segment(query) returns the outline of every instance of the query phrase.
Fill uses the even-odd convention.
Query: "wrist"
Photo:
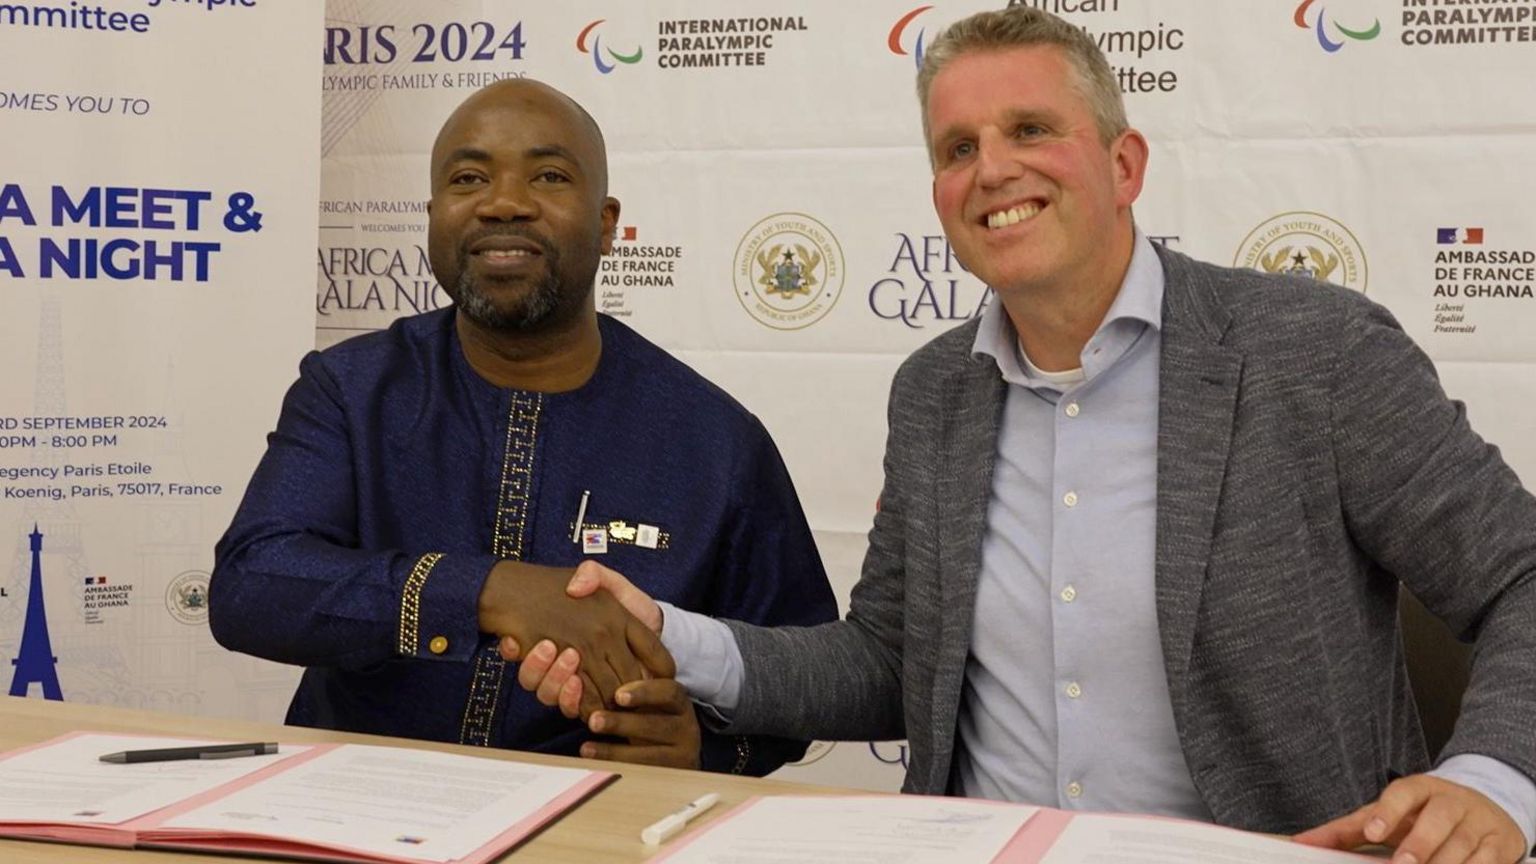
[[[499,560],[491,568],[484,582],[477,600],[477,617],[480,630],[485,633],[523,637],[521,611],[526,602],[520,603],[513,586],[526,581],[530,565],[510,560]]]

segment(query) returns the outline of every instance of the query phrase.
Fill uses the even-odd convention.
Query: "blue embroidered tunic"
[[[489,570],[500,558],[569,567],[584,559],[583,545],[573,539],[583,492],[589,493],[581,527],[607,533],[607,551],[598,557],[657,599],[706,614],[764,624],[814,624],[836,618],[836,602],[781,457],[759,421],[725,393],[623,324],[599,315],[603,354],[593,378],[574,392],[542,393],[497,388],[476,375],[462,354],[451,308],[398,321],[386,332],[367,334],[306,357],[233,523],[218,545],[209,599],[213,634],[227,648],[307,667],[286,717],[291,724],[573,755],[590,733],[524,692],[477,623],[477,599]],[[804,742],[720,737],[704,730],[703,767],[763,774],[803,753]]]

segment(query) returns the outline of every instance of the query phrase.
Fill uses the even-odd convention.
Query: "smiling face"
[[[1132,234],[1130,208],[1140,191],[1146,160],[1146,145],[1138,132],[1126,131],[1105,145],[1067,55],[1052,45],[977,51],[955,57],[936,74],[928,94],[927,113],[934,163],[933,200],[944,229],[961,262],[1005,298],[1015,292],[1075,290],[1116,291],[1130,257]]]
[[[433,148],[428,253],[435,274],[462,314],[485,329],[500,332],[535,332],[558,327],[578,317],[587,308],[600,256],[609,251],[620,204],[606,195],[606,160],[600,135],[591,120],[559,92],[537,82],[509,81],[475,93],[453,113],[439,134]]]

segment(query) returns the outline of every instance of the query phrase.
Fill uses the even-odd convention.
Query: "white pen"
[[[707,811],[719,801],[719,793],[710,793],[696,799],[685,807],[661,819],[641,831],[641,839],[646,845],[653,846],[658,845],[681,831],[690,821]]]
[[[580,543],[584,518],[590,495],[590,490],[584,490],[581,495],[578,510],[576,516],[575,527],[573,531],[572,542]]]

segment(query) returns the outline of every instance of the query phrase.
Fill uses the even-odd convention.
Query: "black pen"
[[[273,742],[256,742],[252,743],[223,744],[126,751],[102,755],[99,761],[118,764],[200,759],[219,759],[274,754],[278,752],[278,744]]]

